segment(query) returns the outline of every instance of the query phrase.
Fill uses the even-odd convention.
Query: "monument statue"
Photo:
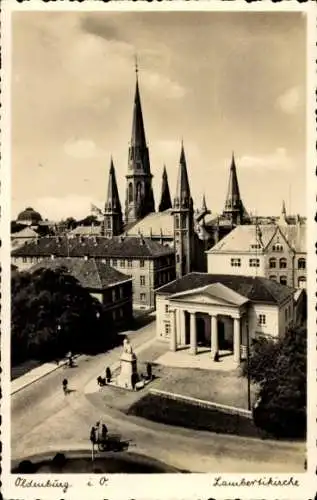
[[[124,388],[133,389],[135,384],[138,378],[137,369],[137,358],[133,350],[128,338],[125,338],[123,342],[123,351],[120,357],[120,373],[117,379],[119,385]]]

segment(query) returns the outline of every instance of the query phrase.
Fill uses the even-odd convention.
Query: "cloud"
[[[287,169],[292,168],[293,164],[292,160],[289,156],[285,148],[279,147],[272,153],[266,155],[260,156],[250,156],[246,155],[241,157],[237,161],[238,166],[242,168],[248,168],[268,170]]]
[[[104,154],[104,151],[96,145],[94,141],[87,139],[69,139],[64,145],[64,150],[66,154],[70,156],[75,158],[82,159],[95,158]]]
[[[162,74],[154,72],[147,72],[142,73],[142,85],[150,90],[154,93],[159,92],[162,98],[180,99],[184,97],[186,93],[186,89],[177,82]]]
[[[303,103],[303,99],[302,90],[300,86],[295,86],[290,88],[285,92],[279,96],[276,102],[276,106],[286,114],[294,114],[300,107]]]
[[[50,220],[60,220],[71,216],[77,219],[79,219],[91,214],[91,202],[97,206],[102,207],[105,201],[95,200],[88,196],[82,196],[72,193],[64,197],[43,197],[34,201],[33,205],[41,214],[43,218],[47,218]]]

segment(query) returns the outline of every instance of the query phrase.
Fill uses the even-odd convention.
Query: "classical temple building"
[[[156,290],[157,321],[156,325],[157,329],[156,334],[158,339],[169,343],[171,351],[186,350],[193,355],[210,350],[212,359],[223,356],[233,355],[234,362],[239,364],[241,359],[245,358],[247,345],[260,337],[277,338],[284,335],[289,326],[293,324],[296,318],[293,289],[262,277],[241,276],[201,273],[192,272]]]

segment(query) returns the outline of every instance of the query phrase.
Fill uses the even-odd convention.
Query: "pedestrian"
[[[102,424],[101,436],[103,441],[105,441],[107,439],[108,429],[106,425],[107,424]]]
[[[67,393],[68,385],[68,380],[65,378],[62,383],[64,395],[68,394]]]

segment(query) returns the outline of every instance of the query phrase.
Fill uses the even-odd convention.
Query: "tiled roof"
[[[211,254],[216,253],[235,253],[250,252],[254,253],[254,249],[251,248],[251,244],[256,243],[256,225],[239,225],[207,252]],[[268,245],[276,231],[279,230],[294,250],[299,253],[306,253],[306,225],[291,225],[279,226],[272,224],[268,225],[259,225],[258,227],[261,234],[261,240],[264,249]]]
[[[39,269],[44,268],[54,270],[63,267],[67,268],[68,272],[76,278],[84,288],[99,290],[102,290],[108,287],[130,279],[127,275],[118,271],[107,264],[103,263],[99,260],[91,259],[85,260],[81,258],[58,258],[54,259],[45,259],[39,263],[35,264],[30,270],[31,273]]]
[[[19,231],[12,234],[11,235],[11,239],[28,238],[36,238],[38,237],[38,233],[33,229],[31,227],[27,226],[28,227],[25,227]]]
[[[136,236],[140,233],[145,237],[150,237],[151,235],[154,237],[161,237],[161,231],[163,236],[172,238],[174,237],[173,218],[172,211],[173,210],[169,209],[163,212],[154,212],[149,214],[141,220],[132,226],[127,232],[128,236]]]
[[[34,256],[49,257],[54,254],[57,257],[82,257],[86,256],[90,257],[133,258],[149,258],[172,255],[174,250],[148,238],[134,237],[119,237],[109,239],[102,237],[75,237],[71,238],[61,237],[46,237],[40,238],[35,242],[28,243],[17,249],[12,252],[13,257]]]
[[[252,301],[257,302],[262,302],[270,304],[278,304],[283,302],[288,297],[294,293],[293,289],[263,277],[258,277],[231,275],[219,275],[204,273],[196,273],[194,272],[187,275],[157,289],[155,293],[162,294],[174,294],[185,291],[197,289],[215,283],[220,283]]]
[[[68,232],[69,235],[74,236],[100,236],[101,234],[101,226],[85,226],[81,225]]]

